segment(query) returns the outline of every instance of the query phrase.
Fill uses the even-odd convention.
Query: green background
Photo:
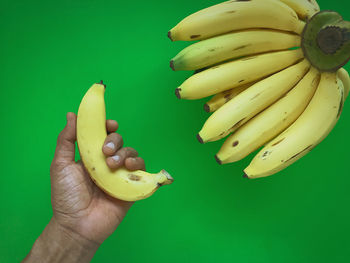
[[[18,262],[28,253],[33,243],[51,218],[49,169],[58,134],[65,124],[65,114],[69,111],[76,112],[82,97],[92,83],[103,79],[107,85],[106,97],[107,117],[118,120],[126,145],[135,147],[146,161],[148,170],[154,172],[165,167],[175,178],[175,183],[158,191],[154,196],[135,205],[115,233],[100,248],[92,262],[266,262],[347,262],[350,257],[350,239],[349,150],[350,107],[346,106],[339,123],[325,141],[310,154],[280,174],[263,179],[250,181],[242,178],[242,171],[248,164],[252,156],[237,163],[219,167],[213,157],[222,142],[200,145],[195,137],[208,115],[202,108],[204,101],[178,101],[174,95],[174,90],[191,72],[172,72],[168,64],[170,59],[188,43],[171,43],[166,36],[169,29],[188,14],[214,3],[208,0],[146,1],[111,1],[93,0],[29,1],[0,0],[0,66],[1,96],[0,111],[2,124],[0,131],[1,150],[0,219],[0,262]],[[321,9],[338,10],[348,21],[350,4],[347,0],[321,0]]]

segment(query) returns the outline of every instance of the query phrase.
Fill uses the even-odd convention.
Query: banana
[[[207,67],[231,59],[259,53],[283,50],[300,46],[301,44],[301,39],[298,35],[282,32],[278,32],[270,30],[264,30],[250,30],[232,33],[212,38],[198,42],[186,48],[171,60],[170,65],[172,69],[176,71],[181,70],[195,70]]]
[[[303,58],[303,54],[301,49],[293,50],[275,52],[248,57],[216,66],[203,71],[194,75],[189,78],[179,87],[175,91],[176,96],[181,99],[199,99],[213,95],[223,91],[238,87],[262,78],[269,75],[286,68]]]
[[[223,105],[242,92],[253,85],[255,82],[251,83],[250,83],[222,92],[217,94],[208,101],[204,106],[204,110],[209,113],[212,112],[216,111],[218,109]]]
[[[285,4],[277,0],[251,0],[247,1],[237,0],[232,0],[216,5],[210,7],[197,12],[187,17],[169,31],[168,36],[172,41],[185,40],[183,41],[197,40],[201,40],[233,31],[237,30],[257,28],[262,28],[275,29],[293,32],[300,34],[303,30],[305,23],[299,19],[295,11]]]
[[[305,58],[303,61],[257,83],[234,98],[220,108],[208,118],[197,137],[200,142],[203,143],[216,140],[218,136],[224,137],[229,134],[230,129],[247,122],[250,119],[276,101],[296,85],[304,76],[311,66]]]
[[[336,124],[341,114],[344,101],[344,88],[341,81],[338,81],[335,73],[322,73],[320,83],[309,105],[300,117],[286,130],[280,135],[270,142],[257,154],[248,167],[244,170],[245,174],[248,178],[256,178],[269,176],[278,172],[292,164],[307,154],[315,147],[329,134]]]
[[[301,19],[306,20],[310,19],[312,16],[320,11],[320,8],[318,4],[315,0],[279,0],[282,2],[286,4],[294,10],[298,15]]]
[[[295,121],[303,112],[312,98],[318,86],[320,77],[319,72],[314,68],[312,68],[303,79],[290,91],[284,97],[245,124],[227,139],[216,156],[216,160],[221,164],[229,163],[239,161],[281,133]]]
[[[130,201],[134,201],[147,198],[155,192],[160,186],[172,183],[172,177],[164,170],[157,174],[150,174],[141,170],[135,171],[129,171],[123,168],[115,171],[110,170],[106,164],[106,159],[102,151],[102,146],[107,135],[106,126],[106,118],[104,97],[105,87],[102,83],[100,84],[94,84],[88,91],[83,98],[78,111],[77,126],[77,140],[80,153],[83,162],[92,179],[103,191],[112,196],[121,200]]]
[[[344,86],[344,97],[347,98],[349,94],[350,86],[350,78],[348,72],[343,68],[342,68],[337,71],[337,76],[342,82]]]

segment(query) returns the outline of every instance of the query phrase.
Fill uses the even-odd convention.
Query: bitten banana
[[[315,14],[320,11],[320,8],[318,4],[315,0],[279,0],[282,2],[286,4],[292,8],[297,13],[299,17],[305,20],[309,19]]]
[[[198,42],[186,48],[171,60],[170,64],[173,70],[195,70],[200,69],[231,59],[259,53],[283,50],[295,47],[300,46],[301,42],[300,36],[293,34],[268,30],[249,30],[227,34]]]
[[[292,50],[268,53],[244,58],[216,66],[203,71],[192,76],[184,82],[181,86],[176,89],[175,93],[179,99],[198,99],[210,96],[218,93],[227,90],[252,82],[275,73],[292,65],[303,58],[303,54],[301,49]]]
[[[248,167],[244,171],[247,177],[252,178],[256,178],[268,176],[280,171],[292,164],[307,154],[315,147],[329,134],[336,124],[342,112],[344,100],[344,89],[341,81],[338,81],[335,73],[323,73],[321,76],[320,84],[312,100],[304,112],[295,123],[291,125],[288,129],[265,146],[256,156]]]
[[[223,137],[227,136],[231,128],[241,125],[272,104],[296,85],[304,76],[310,68],[310,63],[306,60],[305,60],[257,83],[234,98],[224,105],[211,115],[205,123],[202,129],[197,136],[198,140],[203,143],[216,140],[218,136]]]
[[[300,116],[307,106],[312,98],[319,83],[320,75],[316,69],[312,68],[309,72],[297,85],[282,98],[278,101],[252,119],[240,128],[227,139],[216,156],[217,161],[222,164],[239,161],[278,135],[288,127]]]
[[[110,170],[106,163],[106,159],[102,151],[102,147],[107,136],[106,125],[106,118],[104,97],[105,87],[103,84],[94,84],[85,95],[79,107],[77,122],[77,140],[80,153],[83,162],[92,179],[103,191],[112,196],[121,200],[130,201],[134,201],[147,198],[155,192],[160,186],[172,183],[172,177],[164,170],[157,174],[152,174],[142,171],[129,171],[123,168],[115,171]]]
[[[169,38],[174,41],[181,40],[189,41],[190,40],[200,40],[237,30],[257,28],[264,28],[275,29],[294,32],[300,34],[305,26],[304,22],[300,21],[295,11],[285,4],[277,0],[251,0],[247,1],[235,0],[231,0],[199,11],[189,16],[184,19],[172,29],[168,33]]]
[[[344,97],[347,98],[349,94],[350,88],[350,78],[348,73],[344,68],[340,68],[337,73],[337,77],[341,80],[344,86]]]

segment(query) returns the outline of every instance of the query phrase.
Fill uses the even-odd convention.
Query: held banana
[[[298,14],[301,19],[305,20],[309,19],[315,14],[320,11],[320,8],[318,4],[315,0],[279,0],[282,2],[286,4],[292,8]]]
[[[283,50],[295,47],[300,46],[301,42],[300,36],[293,34],[259,29],[261,30],[248,30],[240,32],[236,32],[204,40],[191,45],[183,50],[171,60],[170,64],[172,69],[176,71],[181,70],[195,70],[211,66],[217,63],[244,56],[267,52]]]
[[[306,24],[299,19],[295,11],[285,4],[277,0],[252,0],[248,1],[232,0],[199,11],[189,16],[184,19],[172,29],[168,33],[169,38],[173,41],[184,40],[184,41],[197,40],[201,40],[233,31],[237,30],[257,28],[262,28],[275,29],[293,32],[300,34]]]
[[[110,170],[106,164],[105,157],[102,151],[102,146],[107,135],[106,126],[106,118],[104,97],[105,87],[102,83],[100,84],[94,84],[85,95],[79,107],[77,122],[77,140],[80,153],[83,162],[92,179],[103,191],[112,196],[121,200],[130,201],[134,201],[147,198],[155,192],[160,186],[172,183],[173,179],[167,172],[163,170],[157,174],[152,174],[142,171],[129,171],[123,168],[115,171]]]
[[[216,66],[203,71],[192,76],[188,79],[179,87],[175,91],[176,96],[181,99],[199,99],[213,95],[223,91],[238,87],[245,84],[252,82],[284,69],[294,64],[303,58],[303,54],[301,49],[293,50],[275,52],[248,57]]]
[[[348,73],[344,68],[340,68],[337,73],[337,77],[341,80],[344,86],[344,97],[347,98],[349,94],[350,86],[350,78]]]
[[[210,116],[199,133],[197,137],[200,142],[203,143],[211,141],[215,141],[218,136],[222,138],[228,135],[231,129],[246,122],[260,112],[269,106],[281,97],[296,85],[304,76],[311,66],[307,60],[303,60],[303,61],[257,83],[234,98],[224,105]]]
[[[290,91],[285,96],[245,124],[236,132],[227,139],[216,156],[216,160],[221,164],[229,163],[239,161],[281,133],[288,127],[300,116],[307,106],[312,98],[319,83],[320,76],[317,70],[312,68],[303,79]]]
[[[255,82],[251,83],[249,83],[235,88],[230,90],[224,91],[212,97],[204,106],[204,110],[209,113],[212,112],[216,111],[218,109],[233,98],[248,88],[252,86]]]
[[[331,131],[336,124],[341,114],[344,101],[344,89],[341,81],[338,81],[335,73],[322,73],[320,83],[310,103],[304,112],[295,123],[291,125],[288,129],[265,146],[256,156],[248,167],[244,170],[245,174],[248,178],[257,178],[271,175],[289,166],[307,154],[323,140]]]

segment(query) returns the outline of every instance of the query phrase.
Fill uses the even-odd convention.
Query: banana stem
[[[335,72],[349,61],[350,57],[350,21],[344,21],[341,15],[336,12],[329,10],[325,11],[322,11],[313,16],[306,25],[302,35],[302,43],[301,45],[304,52],[305,56],[314,67],[323,72]]]
[[[350,22],[342,20],[338,22],[326,25],[319,31],[317,38],[318,45],[322,51],[326,54],[333,54],[345,46],[350,42]],[[348,52],[350,56],[350,49]]]

